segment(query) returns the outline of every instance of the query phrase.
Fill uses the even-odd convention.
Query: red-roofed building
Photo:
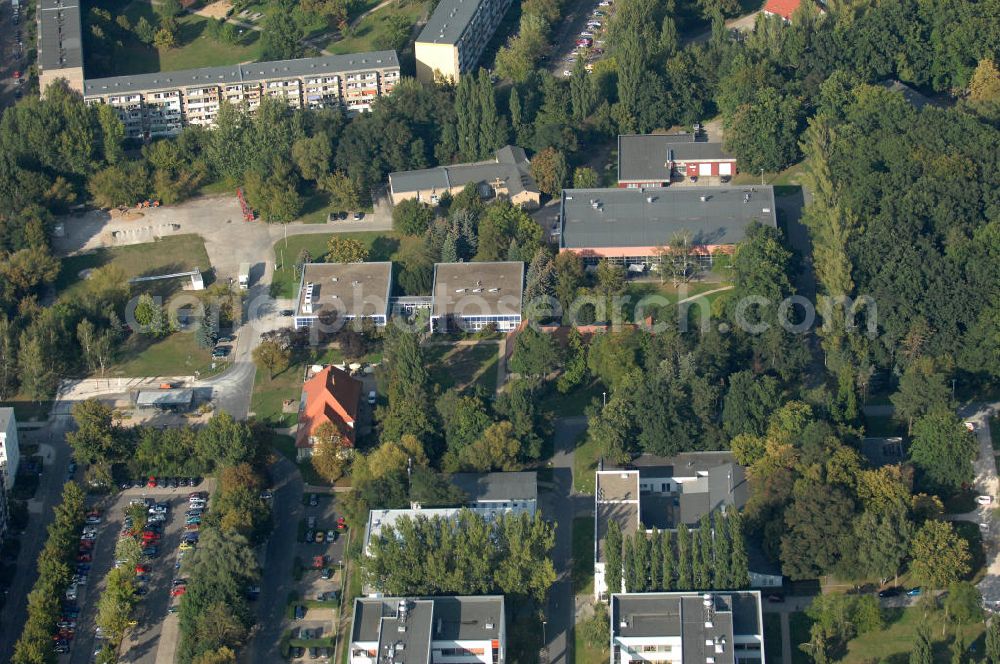
[[[355,441],[355,430],[362,387],[361,382],[351,377],[348,372],[329,365],[304,384],[300,405],[296,438],[297,455],[300,460],[310,457],[314,442],[313,433],[323,423],[331,423],[341,432],[346,443],[353,446]]]
[[[804,0],[767,0],[763,8],[763,12],[767,15],[774,15],[779,16],[790,23],[793,13],[797,10]]]

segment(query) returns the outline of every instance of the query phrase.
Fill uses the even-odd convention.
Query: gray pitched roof
[[[470,502],[483,501],[537,500],[537,478],[535,472],[495,472],[491,473],[456,473],[451,476],[451,482],[467,494]]]
[[[6,431],[11,421],[16,421],[15,413],[13,407],[0,407],[0,431]]]
[[[396,51],[382,51],[265,62],[164,72],[159,72],[85,80],[84,95],[100,95],[162,89],[173,89],[209,85],[225,85],[243,82],[255,82],[300,76],[323,75],[399,67]]]
[[[692,134],[652,135],[620,135],[618,139],[618,181],[670,181],[670,172],[669,161],[728,160],[736,158],[724,150],[721,142],[710,142],[702,134]]]
[[[421,191],[434,189],[442,191],[454,187],[463,187],[468,184],[484,182],[491,185],[499,179],[506,188],[509,195],[513,196],[524,191],[538,191],[537,186],[530,172],[530,164],[523,148],[508,145],[498,150],[494,159],[478,162],[462,163],[417,170],[389,173],[390,189],[395,193]]]
[[[562,195],[562,224],[561,247],[572,249],[623,247],[654,247],[666,244],[674,233],[682,231],[691,233],[694,245],[733,245],[744,239],[747,227],[753,220],[775,228],[776,218],[773,188],[769,186],[683,187],[660,187],[589,189],[564,189]]]

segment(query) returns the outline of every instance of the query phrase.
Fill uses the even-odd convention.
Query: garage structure
[[[618,141],[618,186],[622,188],[632,188],[668,186],[672,182],[687,181],[701,185],[713,185],[724,184],[737,173],[737,158],[725,151],[722,143],[709,141],[707,135],[699,131],[692,133],[665,135],[620,135]]]

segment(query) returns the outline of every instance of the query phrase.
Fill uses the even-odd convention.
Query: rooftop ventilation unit
[[[708,198],[708,196],[704,195],[702,195],[699,197],[701,202],[707,202]]]

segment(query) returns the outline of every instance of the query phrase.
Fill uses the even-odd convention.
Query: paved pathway
[[[792,664],[792,647],[790,631],[790,624],[789,613],[783,611],[780,616],[782,647],[782,658],[783,664]]]

